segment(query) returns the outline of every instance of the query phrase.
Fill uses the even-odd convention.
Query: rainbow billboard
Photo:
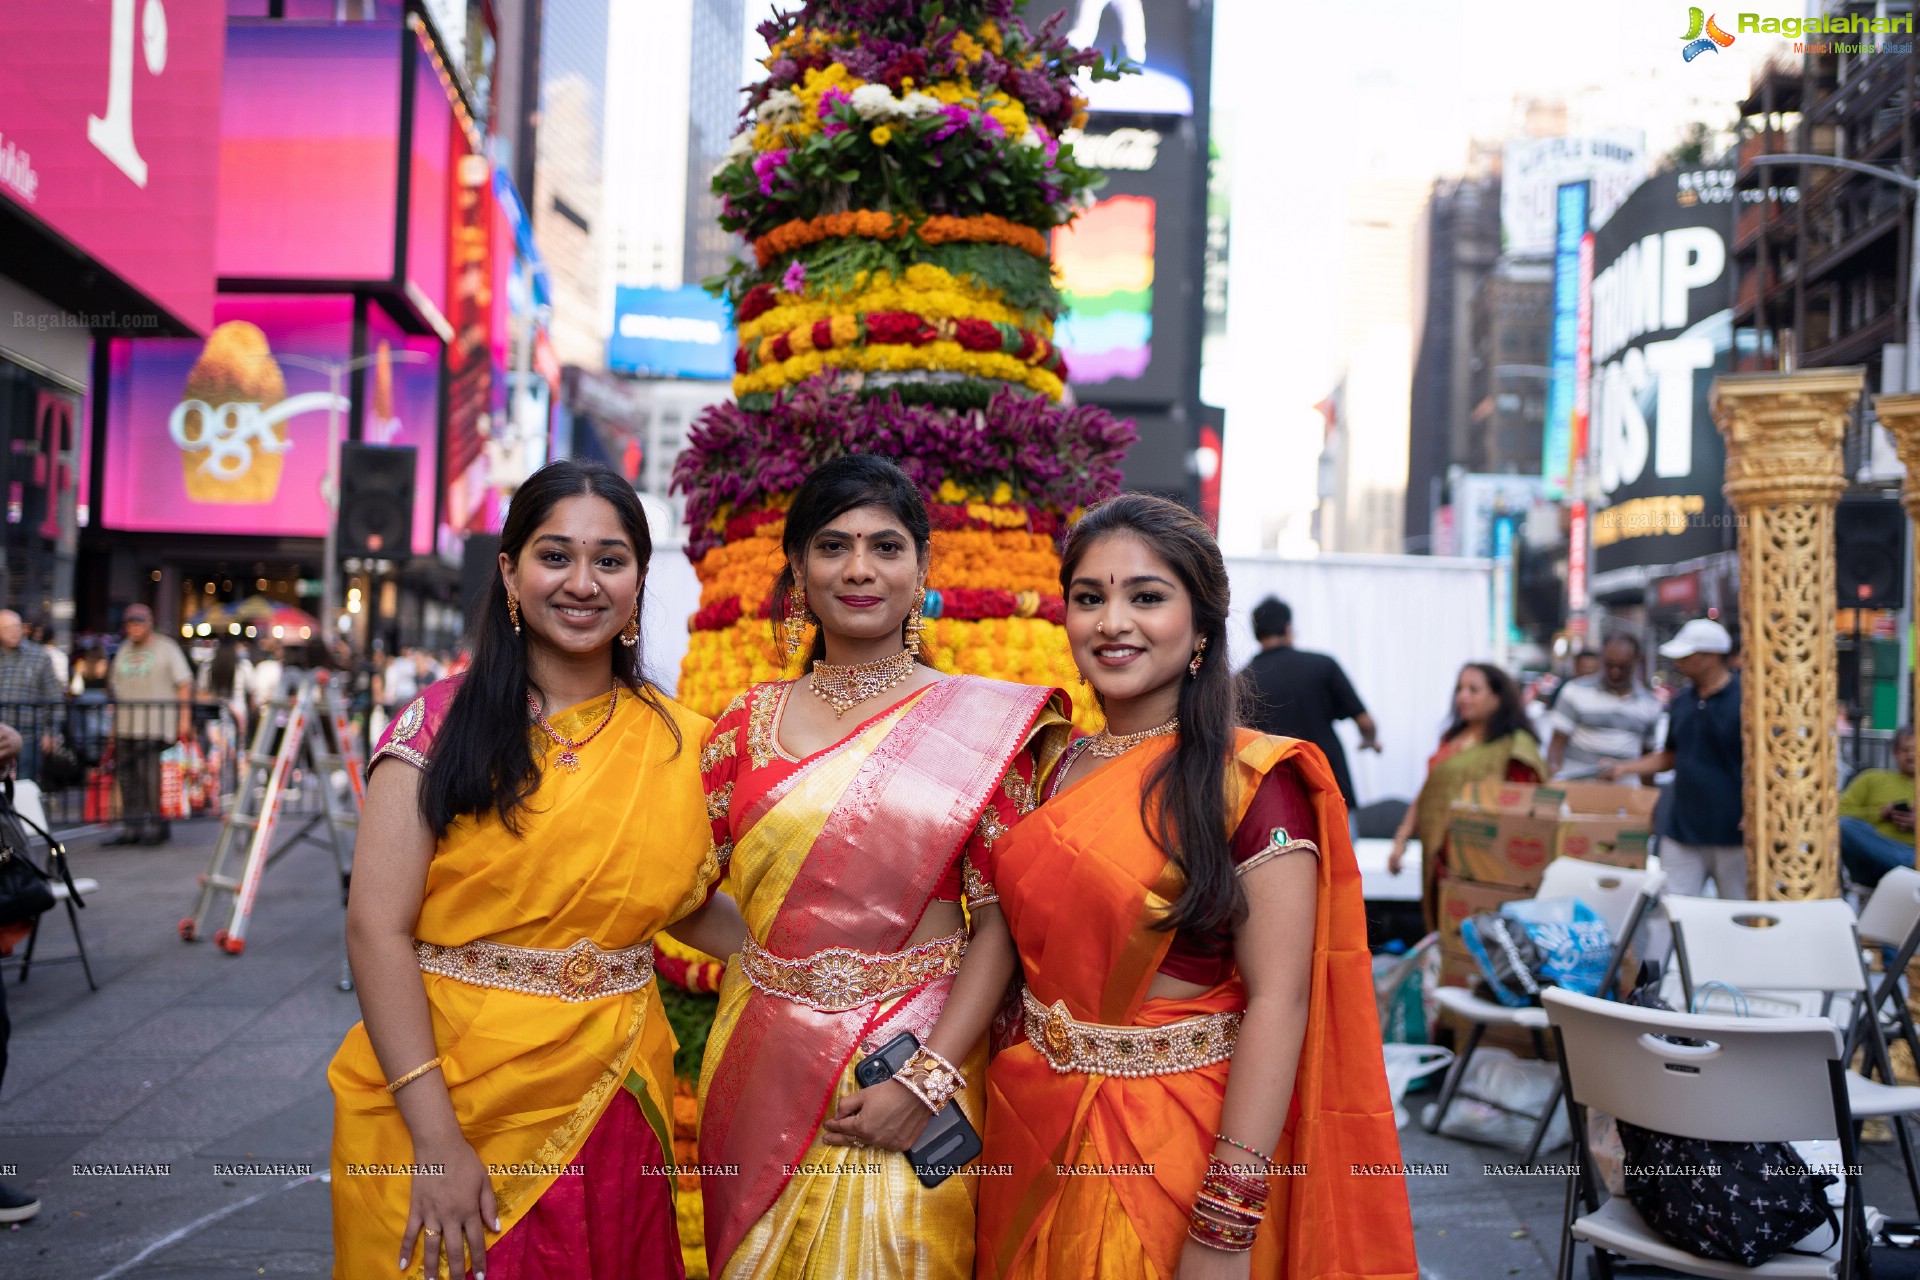
[[[1068,312],[1057,326],[1055,339],[1066,355],[1072,382],[1081,386],[1142,378],[1152,358],[1155,231],[1155,202],[1151,197],[1123,195],[1099,200],[1071,225],[1054,233],[1053,254]]]

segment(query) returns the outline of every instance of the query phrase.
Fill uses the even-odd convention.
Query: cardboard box
[[[1460,925],[1471,915],[1497,911],[1503,903],[1528,897],[1528,891],[1500,885],[1488,885],[1469,880],[1449,877],[1440,881],[1438,901],[1439,929],[1444,956],[1446,948],[1465,951]]]
[[[1485,885],[1532,891],[1539,886],[1547,862],[1558,856],[1573,856],[1610,865],[1635,868],[1645,866],[1645,845],[1656,795],[1648,789],[1581,783],[1548,786],[1485,780],[1468,786],[1453,806],[1449,840],[1449,867],[1459,877]],[[1596,812],[1578,806],[1599,806]]]
[[[1439,985],[1465,987],[1480,972],[1477,963],[1468,951],[1456,941],[1452,944],[1442,943],[1440,955]]]

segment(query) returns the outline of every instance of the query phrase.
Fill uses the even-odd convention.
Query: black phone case
[[[983,1142],[957,1103],[950,1102],[930,1119],[919,1140],[904,1153],[920,1182],[933,1189],[983,1152]],[[856,1081],[863,1087],[872,1087],[890,1078],[920,1047],[916,1036],[904,1031],[855,1066]]]

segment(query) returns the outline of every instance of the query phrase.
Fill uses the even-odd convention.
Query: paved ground
[[[174,923],[189,910],[215,831],[208,824],[184,824],[170,848],[131,851],[97,848],[97,837],[74,840],[75,867],[103,884],[81,915],[101,990],[89,994],[77,964],[37,965],[24,987],[11,965],[4,972],[14,1028],[0,1121],[0,1175],[42,1197],[45,1210],[33,1223],[0,1233],[0,1275],[12,1280],[102,1280],[120,1276],[190,1280],[331,1273],[326,1170],[331,1110],[324,1069],[342,1035],[358,1016],[354,998],[339,991],[341,914],[330,856],[317,845],[301,845],[270,871],[241,957],[177,941]],[[1517,1159],[1512,1153],[1432,1137],[1413,1127],[1402,1134],[1405,1161],[1447,1166],[1446,1174],[1409,1180],[1423,1271],[1432,1280],[1495,1280],[1552,1276],[1564,1182],[1557,1177],[1491,1177],[1482,1166]],[[1869,1198],[1898,1218],[1912,1217],[1889,1147],[1869,1147]],[[44,954],[72,954],[65,920],[48,917]],[[165,1165],[165,1171],[93,1173],[86,1166]],[[236,1175],[222,1165],[266,1166],[258,1174]]]

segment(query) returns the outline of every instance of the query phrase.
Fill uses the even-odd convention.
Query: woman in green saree
[[[1438,888],[1447,868],[1446,846],[1451,805],[1468,783],[1494,777],[1517,782],[1539,782],[1548,775],[1537,741],[1527,727],[1518,686],[1504,670],[1486,663],[1468,663],[1459,673],[1453,698],[1454,718],[1429,761],[1429,772],[1419,794],[1396,831],[1387,869],[1396,876],[1403,868],[1407,841],[1417,835],[1422,849],[1422,910],[1426,930],[1436,929]]]

